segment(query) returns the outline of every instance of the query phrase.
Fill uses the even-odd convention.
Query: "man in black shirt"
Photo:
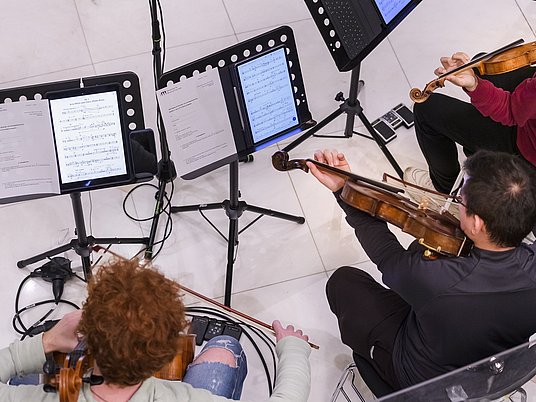
[[[365,252],[381,272],[387,290],[365,272],[353,267],[340,267],[329,279],[326,290],[330,308],[337,317],[342,341],[356,353],[370,362],[387,383],[395,389],[403,388],[466,365],[524,342],[536,331],[536,316],[533,312],[536,301],[536,245],[526,245],[521,242],[536,224],[535,170],[518,157],[504,153],[480,151],[466,160],[464,181],[459,202],[461,228],[474,244],[469,256],[432,259],[424,258],[421,246],[413,244],[406,250],[384,222],[346,204],[339,198],[344,179],[322,171],[309,161],[308,166],[314,176],[334,193]],[[315,160],[349,171],[349,166],[343,154],[333,151],[316,151]]]

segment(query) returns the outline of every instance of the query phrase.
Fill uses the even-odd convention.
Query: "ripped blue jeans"
[[[219,362],[204,362],[196,364],[190,364],[182,381],[188,383],[194,387],[208,390],[213,394],[235,400],[239,400],[242,392],[243,383],[247,373],[247,363],[245,354],[238,340],[230,336],[222,335],[213,338],[208,341],[201,351],[200,355],[207,350],[213,348],[223,348],[228,350],[234,355],[236,363],[236,367],[232,367],[226,364]]]

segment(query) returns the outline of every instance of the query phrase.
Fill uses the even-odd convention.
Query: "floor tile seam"
[[[90,61],[91,65],[93,69],[93,73],[96,74],[95,64],[93,58],[89,45],[80,14],[77,4],[76,0],[73,0],[74,5],[77,15],[80,28],[81,29],[84,40],[85,46],[86,44],[86,48]]]
[[[304,216],[305,222],[304,222],[307,226],[310,235],[321,263],[323,271],[326,272],[326,265],[322,256],[319,248],[314,236],[313,231],[309,223],[309,219],[305,219],[306,214],[295,185],[292,177],[288,171],[287,174],[297,200],[301,211],[303,216]],[[281,149],[279,145],[278,144],[278,149]]]
[[[284,283],[291,282],[306,278],[324,274],[328,278],[324,270],[312,273],[295,277],[290,279],[283,280],[267,284],[238,291],[232,293],[232,296],[238,295],[253,291],[264,289],[272,286],[279,285]],[[223,295],[214,297],[218,299],[224,297]]]
[[[526,22],[533,35],[536,36],[536,33],[529,21],[527,16],[522,8],[519,3],[519,0],[515,0],[515,2],[519,10]]]
[[[236,32],[236,35],[242,35],[247,34],[254,33],[260,30],[271,30],[285,25],[289,25],[293,24],[312,20],[312,18],[302,18],[304,19],[300,19],[291,21],[287,21],[276,24],[271,24],[264,26],[260,26],[253,29],[249,29],[242,31],[240,31]]]
[[[15,83],[19,81],[31,79],[53,74],[64,72],[85,67],[92,67],[94,71],[94,64],[81,64],[83,65],[78,65],[62,69],[50,71],[38,74],[31,75],[23,77],[18,78],[13,80],[4,81],[0,82],[0,86],[4,86],[6,84]],[[12,88],[11,87],[10,85],[9,87],[1,88],[2,89]],[[24,84],[23,86],[28,86],[28,84]],[[14,86],[15,89],[18,86]]]

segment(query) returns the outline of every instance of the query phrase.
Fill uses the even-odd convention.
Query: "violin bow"
[[[253,326],[257,328],[270,331],[271,333],[275,335],[275,332],[272,326],[246,314],[216,301],[206,296],[180,284],[178,284],[179,288],[189,294],[195,297],[213,305],[226,311],[236,316],[246,320]],[[126,258],[110,250],[99,245],[93,245],[92,248],[95,251],[101,251],[101,250],[105,253],[107,252],[117,258],[126,260]],[[307,341],[310,346],[314,349],[319,349],[319,346],[311,342]],[[145,266],[150,262],[148,261],[142,266]]]

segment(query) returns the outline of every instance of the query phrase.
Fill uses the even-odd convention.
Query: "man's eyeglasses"
[[[461,195],[450,195],[451,198],[453,203],[455,204],[459,204],[463,206],[467,209],[468,209],[467,205],[464,203],[462,198]]]
[[[461,195],[459,194],[464,182],[463,178],[457,188],[453,190],[449,196],[452,200],[453,203],[462,205],[463,206],[467,209],[469,209],[465,203],[464,203]]]

